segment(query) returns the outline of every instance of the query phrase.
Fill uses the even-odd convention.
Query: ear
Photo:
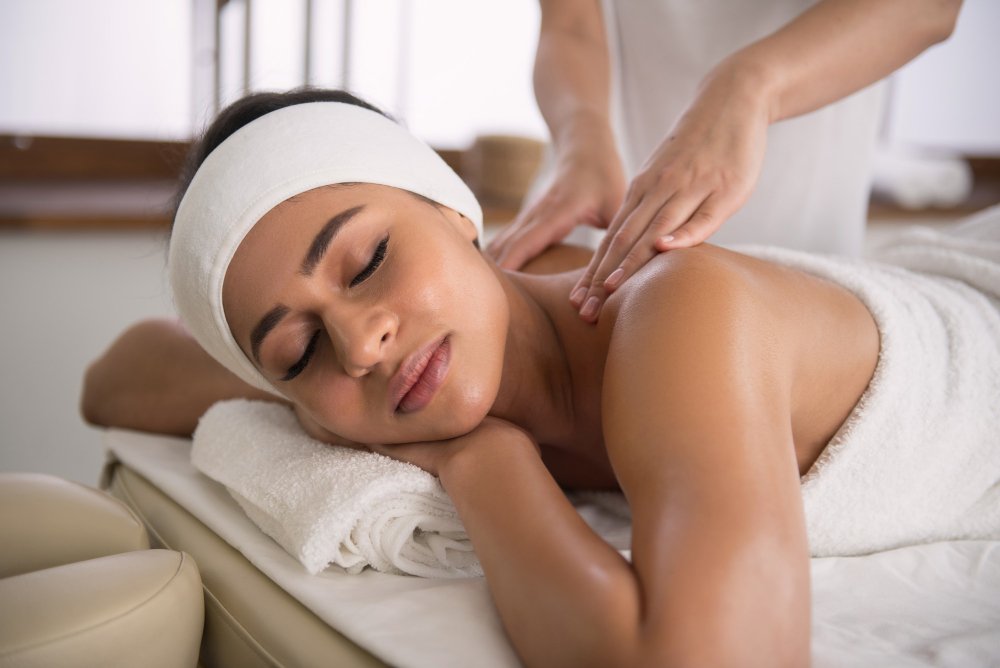
[[[462,214],[448,207],[442,206],[440,208],[441,212],[455,229],[465,238],[470,242],[478,246],[478,238],[479,234],[476,225],[468,218]]]

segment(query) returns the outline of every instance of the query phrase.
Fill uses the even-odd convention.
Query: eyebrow
[[[283,305],[278,305],[267,312],[253,329],[250,336],[251,351],[254,358],[260,365],[259,353],[260,347],[263,340],[267,335],[280,321],[289,312],[289,308]]]
[[[311,276],[317,265],[322,259],[330,244],[342,227],[365,207],[361,205],[346,210],[332,217],[315,236],[300,267],[300,273],[305,276]]]

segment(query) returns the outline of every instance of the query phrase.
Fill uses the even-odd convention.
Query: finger
[[[510,242],[511,237],[515,234],[526,224],[530,221],[535,218],[535,207],[522,212],[514,220],[503,227],[493,238],[486,247],[487,253],[495,259],[499,256]]]
[[[655,227],[651,225],[634,243],[614,269],[609,269],[613,262],[607,256],[604,264],[598,268],[593,277],[580,311],[581,318],[588,322],[596,323],[602,308],[608,297],[625,281],[658,253],[652,243],[658,235]]]
[[[590,290],[595,274],[608,252],[612,241],[617,235],[633,211],[639,206],[643,199],[642,190],[633,182],[627,193],[624,201],[609,223],[605,234],[602,238],[587,267],[570,292],[570,303],[579,310],[584,303]]]
[[[514,223],[509,227],[495,256],[498,265],[505,269],[519,270],[528,262],[550,246],[562,240],[570,233],[582,216],[575,202],[569,204],[551,199],[543,199],[529,210],[525,216]]]
[[[539,214],[533,209],[507,225],[496,235],[487,248],[487,252],[499,265],[509,254],[513,244],[540,218]]]
[[[503,249],[495,258],[498,265],[503,269],[518,270],[553,244],[562,240],[572,228],[572,219],[564,213],[560,216],[540,216],[533,219],[512,234]]]
[[[607,252],[610,243],[614,236],[615,231],[621,227],[621,221],[617,215],[611,224],[608,231],[602,238],[590,261],[579,279],[570,292],[570,303],[579,310],[585,301],[593,281],[593,276]]]
[[[513,222],[508,224],[495,234],[491,240],[487,244],[485,248],[486,253],[495,260],[505,247],[507,237],[510,235],[512,227],[515,223]]]
[[[619,258],[628,253],[634,243],[629,230],[630,225],[627,221],[620,228],[615,236],[609,240],[605,237],[606,247],[603,257],[593,265],[592,273],[587,277],[590,283],[585,283],[577,294],[581,304],[579,308],[581,317],[585,322],[596,323],[601,309],[608,295],[604,285],[607,276],[613,271],[616,264],[620,262]],[[649,215],[644,212],[633,212],[633,215]],[[582,299],[580,293],[585,293]]]
[[[642,201],[635,209],[626,216],[608,243],[602,257],[596,263],[596,267],[588,287],[588,292],[603,291],[603,286],[608,276],[618,268],[624,259],[653,222],[662,204],[647,200]]]
[[[515,219],[506,225],[496,234],[487,247],[487,252],[496,260],[507,251],[510,246],[519,235],[523,234],[524,230],[534,225],[540,220],[546,220],[547,201],[543,198],[520,212]]]
[[[594,274],[608,252],[612,241],[618,234],[625,222],[642,201],[642,196],[633,183],[626,195],[625,200],[611,219],[606,228],[606,232],[603,236],[591,259],[585,272],[578,281],[571,292],[574,296],[581,287],[589,289]]]
[[[579,310],[584,302],[588,291],[587,287],[592,281],[593,269],[589,264],[578,281],[571,290],[569,299],[572,306]]]
[[[606,253],[607,247],[610,241],[610,236],[606,234],[601,240],[598,247],[587,266],[570,293],[570,302],[575,308],[580,309],[585,300],[595,272],[599,264],[600,258]]]
[[[727,206],[726,199],[714,192],[701,203],[685,222],[667,235],[659,235],[654,242],[657,251],[665,251],[691,247],[702,243],[708,239],[720,228],[723,223],[736,209],[731,203]]]
[[[609,293],[615,290],[651,259],[663,250],[657,244],[668,244],[675,239],[673,234],[681,226],[702,206],[705,200],[705,194],[695,192],[674,196],[655,214],[640,238],[635,242],[617,266],[611,269],[601,286]],[[595,280],[601,277],[597,274]]]
[[[671,232],[682,222],[688,219],[692,211],[697,209],[702,200],[701,195],[687,194],[672,198],[657,211],[640,235],[625,252],[623,257],[615,263],[610,251],[602,264],[594,273],[591,284],[588,289],[580,316],[588,322],[596,322],[601,309],[608,296],[661,251],[656,246],[657,241],[669,237]]]

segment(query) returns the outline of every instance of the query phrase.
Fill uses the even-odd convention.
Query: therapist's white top
[[[747,202],[709,240],[717,244],[760,243],[818,252],[859,255],[862,249],[872,171],[873,152],[880,125],[884,84],[877,84],[812,113],[779,122],[769,127],[764,162],[756,187]],[[780,28],[811,6],[810,0],[602,0],[612,69],[611,119],[628,182],[632,178],[693,98],[696,88],[708,71],[725,57]]]

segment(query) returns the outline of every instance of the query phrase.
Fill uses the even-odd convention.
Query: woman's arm
[[[90,365],[85,375],[81,399],[81,413],[86,421],[97,426],[119,427],[182,436],[191,436],[201,415],[215,402],[232,398],[244,398],[280,401],[280,399],[246,384],[212,359],[179,323],[164,319],[151,319],[134,324],[115,340],[104,354]]]

